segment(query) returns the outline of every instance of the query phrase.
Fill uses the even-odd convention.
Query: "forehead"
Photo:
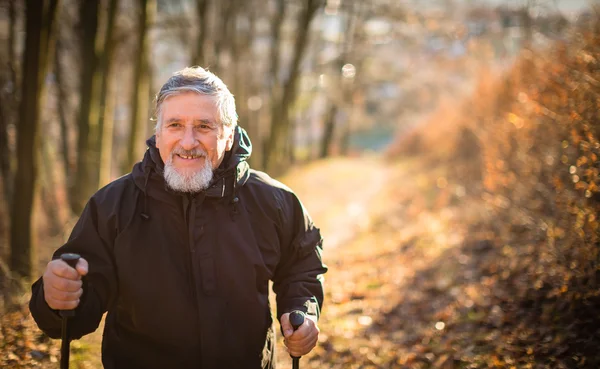
[[[189,118],[217,121],[217,105],[215,96],[202,95],[192,92],[185,92],[187,93],[178,94],[167,97],[161,104],[161,113],[163,119],[182,118],[180,119]]]

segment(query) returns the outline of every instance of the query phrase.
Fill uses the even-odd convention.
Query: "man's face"
[[[190,92],[169,97],[163,101],[161,109],[162,121],[161,127],[156,133],[156,144],[166,168],[175,172],[174,174],[184,178],[191,178],[204,170],[215,169],[220,165],[224,157],[225,152],[231,149],[233,142],[233,129],[223,127],[217,119],[218,115],[215,98]]]

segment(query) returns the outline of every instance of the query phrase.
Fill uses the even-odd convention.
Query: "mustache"
[[[194,149],[190,150],[186,150],[180,147],[176,147],[171,153],[171,158],[175,155],[193,156],[206,157],[207,157],[207,153],[203,150],[199,148]]]

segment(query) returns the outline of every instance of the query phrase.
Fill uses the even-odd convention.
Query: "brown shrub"
[[[484,226],[494,232],[495,257],[481,268],[503,281],[511,299],[504,302],[506,306],[516,307],[514,317],[544,328],[533,332],[524,342],[540,342],[550,334],[555,335],[553,340],[540,344],[548,355],[563,356],[569,360],[582,354],[590,360],[583,367],[597,367],[600,363],[596,354],[598,338],[597,310],[600,306],[600,218],[600,32],[596,28],[595,32],[579,33],[566,43],[559,43],[546,52],[525,52],[504,78],[484,78],[473,96],[457,108],[458,114],[439,113],[405,138],[420,142],[413,154],[425,155],[447,166],[449,179],[467,187],[479,182],[481,192],[469,192],[480,196],[492,214]],[[451,125],[454,132],[438,132],[444,118],[453,115]],[[450,142],[452,149],[437,151],[436,147],[448,147]],[[407,154],[397,149],[391,155]]]

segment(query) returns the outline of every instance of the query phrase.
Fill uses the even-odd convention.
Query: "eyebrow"
[[[194,123],[202,123],[210,125],[216,125],[216,122],[213,121],[208,119],[196,119],[195,118]]]
[[[212,125],[216,125],[216,122],[213,121],[209,119],[194,119],[193,122],[196,123],[202,123]],[[166,123],[167,124],[175,122],[181,122],[183,119],[179,117],[174,117],[167,120]]]

